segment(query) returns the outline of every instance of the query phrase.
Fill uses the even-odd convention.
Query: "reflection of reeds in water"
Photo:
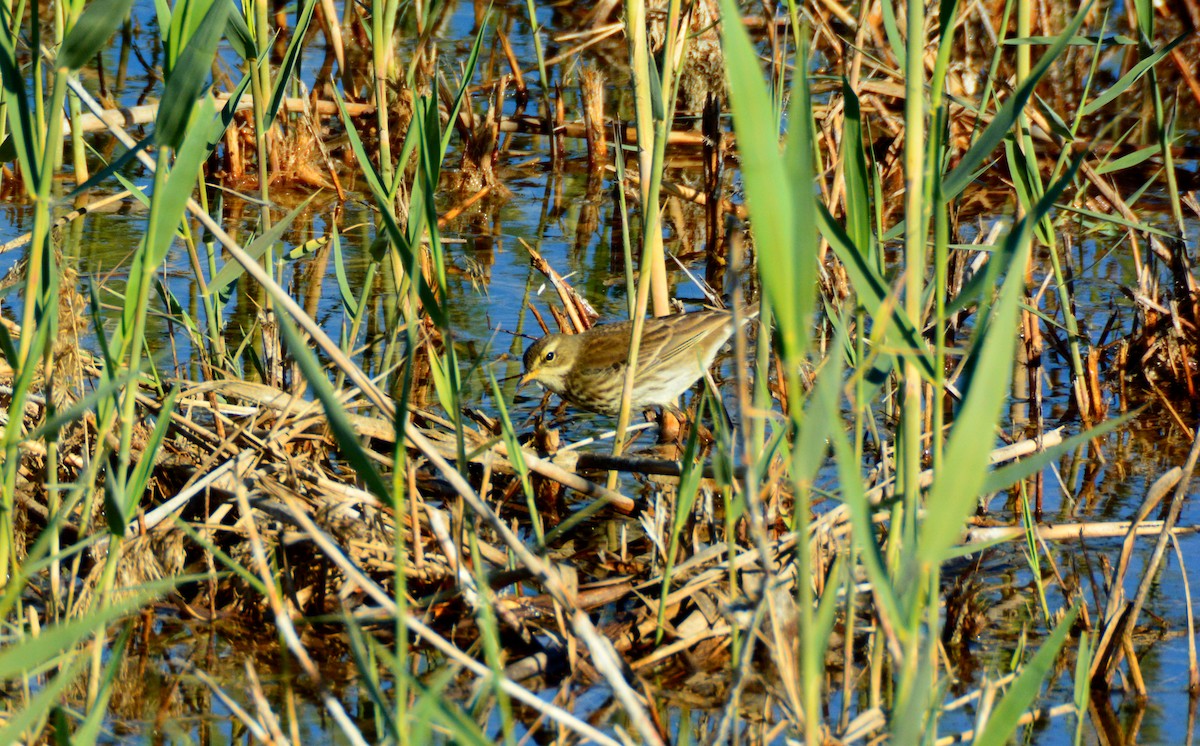
[[[1116,350],[1111,379],[1115,377],[1120,384],[1132,379],[1139,388],[1145,387],[1153,399],[1161,403],[1178,424],[1186,428],[1197,416],[1197,361],[1200,356],[1200,292],[1187,248],[1179,242],[1157,244],[1159,250],[1146,254],[1147,265],[1136,290],[1130,293],[1136,309],[1136,326],[1131,334],[1105,346]],[[1180,404],[1192,402],[1191,408]]]

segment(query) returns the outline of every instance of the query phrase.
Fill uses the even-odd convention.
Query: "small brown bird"
[[[625,322],[599,325],[579,334],[550,334],[538,340],[526,350],[523,361],[525,372],[519,383],[535,381],[575,405],[598,413],[615,415],[619,412],[633,322]],[[634,411],[657,406],[676,408],[679,396],[690,387],[707,371],[718,351],[734,332],[732,312],[711,310],[645,319],[636,368],[631,404]],[[756,307],[742,318],[748,320],[758,313]]]

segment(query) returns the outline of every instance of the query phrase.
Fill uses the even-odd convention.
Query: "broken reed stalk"
[[[605,103],[605,76],[593,65],[586,65],[580,75],[580,86],[588,159],[589,173],[602,173],[608,159],[604,107]],[[624,157],[619,152],[617,158]]]
[[[517,91],[518,101],[518,111],[523,110],[528,93],[520,63],[513,50],[506,31],[499,28],[498,34],[503,52],[511,70],[511,77]]]
[[[565,136],[562,131],[565,123],[566,110],[561,83],[556,82],[554,88],[554,106],[552,120],[553,141],[554,145],[552,150],[553,156],[552,168],[556,170],[561,169],[565,156]]]
[[[726,262],[725,246],[723,241],[724,229],[721,208],[721,189],[724,164],[724,142],[719,101],[710,93],[707,98],[702,112],[703,154],[703,177],[705,205],[705,254],[706,258],[705,281],[712,287],[723,287],[724,274],[723,269]]]
[[[570,333],[579,333],[591,328],[599,316],[588,301],[584,298],[557,272],[549,264],[536,249],[523,239],[519,239],[522,245],[531,257],[530,265],[548,279],[562,302],[563,309],[570,321],[570,325],[561,330]]]

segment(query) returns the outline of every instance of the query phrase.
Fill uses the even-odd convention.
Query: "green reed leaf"
[[[35,146],[35,130],[25,83],[26,77],[23,73],[13,45],[18,35],[9,31],[15,28],[10,7],[0,2],[0,84],[4,91],[3,99],[7,113],[9,132],[20,168],[26,194],[39,194],[37,187],[40,159]]]
[[[227,0],[215,0],[169,73],[164,90],[156,123],[155,140],[162,146],[177,148],[182,144],[197,101],[210,76],[212,64],[220,41],[225,31],[231,3]]]
[[[885,333],[908,354],[914,355],[922,376],[929,380],[934,380],[932,356],[924,339],[896,299],[876,266],[868,261],[867,256],[860,252],[838,222],[823,204],[817,203],[817,222],[822,234],[842,263],[858,296],[858,300],[877,323],[886,321],[890,325]]]
[[[1134,167],[1161,153],[1161,146],[1156,144],[1136,150],[1123,156],[1104,163],[1096,168],[1096,173],[1102,175]]]
[[[294,28],[291,33],[291,38],[278,69],[274,82],[274,89],[264,115],[264,122],[269,123],[274,121],[283,102],[292,85],[291,78],[300,60],[313,12],[317,5],[317,0],[302,0],[303,3]]]
[[[382,720],[381,725],[385,733],[398,743],[401,741],[401,730],[394,716],[395,704],[386,700],[384,687],[380,680],[380,667],[376,665],[376,651],[377,643],[374,638],[365,634],[361,626],[354,616],[344,610],[342,616],[343,626],[347,635],[347,642],[355,667],[359,674],[359,683],[370,701],[374,703],[376,715]],[[400,675],[405,670],[402,665],[399,670],[393,670],[394,675]]]
[[[895,629],[904,629],[907,621],[896,593],[896,587],[888,573],[882,551],[876,537],[873,519],[873,508],[864,489],[862,475],[859,470],[859,462],[845,433],[839,428],[830,428],[830,438],[837,466],[842,502],[849,511],[853,541],[872,587],[873,596],[880,612]]]
[[[409,270],[415,269],[418,265],[416,261],[417,254],[421,249],[420,245],[409,238],[408,233],[402,229],[392,211],[391,190],[382,183],[379,175],[371,165],[371,158],[359,137],[353,121],[345,108],[345,103],[340,91],[334,90],[334,96],[346,128],[346,133],[364,179],[380,207],[379,215],[390,243],[400,255],[402,266]],[[437,326],[444,326],[444,312],[421,272],[416,272],[412,278],[417,284],[418,294],[426,311]],[[409,134],[406,138],[405,151],[415,147],[415,139],[412,135],[417,125],[411,122]],[[417,210],[410,203],[411,214],[418,220]],[[398,180],[392,186],[400,184]],[[414,193],[413,200],[418,198]]]
[[[77,654],[60,668],[59,672],[40,689],[26,707],[6,711],[6,721],[0,731],[0,743],[14,744],[38,741],[26,741],[22,738],[39,721],[46,718],[48,712],[58,704],[66,687],[78,679],[88,660],[87,655]],[[40,642],[40,637],[18,647],[32,647]]]
[[[448,122],[457,122],[462,103],[469,90],[471,81],[474,75],[483,41],[491,16],[490,11],[480,24],[464,67],[461,82],[455,93],[451,104],[448,108]],[[454,131],[454,127],[447,127],[442,137],[440,151],[443,159],[448,150],[450,137]]]
[[[114,686],[123,667],[123,661],[127,646],[135,627],[133,620],[125,624],[117,638],[106,650],[107,662],[102,673],[96,698],[79,729],[72,734],[71,744],[94,744],[97,740],[101,729],[110,713],[108,705],[114,692]]]
[[[794,484],[811,487],[829,451],[829,441],[832,436],[832,430],[842,428],[841,406],[841,393],[843,384],[845,356],[837,353],[827,357],[816,375],[814,385],[807,399],[803,426],[796,435],[792,457],[791,479]],[[844,349],[847,343],[847,332],[844,325],[830,346],[832,350]]]
[[[887,40],[896,58],[897,70],[906,70],[907,45],[899,27],[895,13],[895,8],[893,2],[885,2],[880,5],[883,24]]]
[[[1030,250],[1032,225],[1028,216],[1012,238],[1014,248],[1005,264],[1007,276],[989,318],[976,329],[973,357],[975,364],[946,446],[942,472],[930,490],[925,518],[921,526],[918,550],[919,560],[940,563],[958,538],[964,521],[975,504],[986,475],[986,470],[994,438],[984,435],[992,432],[1006,401],[1015,350],[1019,304],[1024,288],[1022,268]],[[993,256],[992,261],[999,264],[998,257]]]
[[[1150,71],[1154,66],[1179,45],[1191,38],[1193,32],[1189,31],[1172,40],[1167,45],[1141,60],[1137,63],[1116,82],[1103,93],[1086,105],[1083,110],[1083,116],[1090,116],[1131,88],[1133,84]]]
[[[97,54],[117,29],[128,17],[133,0],[92,0],[86,6],[64,41],[56,60],[57,66],[73,71],[82,67]]]
[[[258,63],[257,52],[257,46],[245,20],[241,13],[231,13],[228,20],[227,35],[230,45],[244,61],[254,64]]]
[[[815,295],[816,249],[811,121],[805,75],[795,75],[788,143],[781,156],[773,104],[749,36],[742,23],[728,22],[721,25],[731,106],[747,200],[759,255],[760,276],[779,320],[779,337],[786,365],[798,364],[807,346]],[[723,13],[728,20],[740,18],[733,0],[722,0]]]
[[[1140,408],[1105,421],[1083,432],[1064,440],[1058,444],[989,472],[981,489],[981,494],[991,494],[1007,489],[1019,481],[1039,472],[1062,456],[1128,424],[1144,410]]]
[[[1015,92],[1008,98],[976,141],[963,156],[959,163],[943,180],[942,193],[943,199],[949,200],[958,196],[976,177],[975,171],[983,162],[1008,135],[1037,85],[1053,63],[1069,44],[1072,37],[1080,28],[1092,5],[1089,0],[1078,12],[1064,31],[1043,55],[1031,71],[1029,76]]]
[[[72,197],[86,193],[106,182],[111,178],[117,178],[132,194],[135,198],[144,203],[149,204],[143,190],[127,180],[122,172],[137,158],[139,154],[154,144],[153,138],[146,138],[137,142],[134,147],[123,152],[103,169],[93,175],[85,182],[74,189],[68,197]]]
[[[345,267],[345,261],[342,253],[340,237],[336,223],[332,225],[331,242],[335,275],[341,300],[348,315],[352,318],[358,317],[359,304],[350,286]]]
[[[11,681],[27,673],[41,669],[53,664],[57,656],[88,638],[110,622],[140,609],[149,601],[176,584],[175,578],[145,584],[120,600],[105,606],[94,607],[78,618],[42,628],[36,638],[26,640],[24,644],[7,646],[0,654],[0,681]],[[6,744],[12,741],[2,739]]]
[[[859,99],[847,81],[843,77],[842,88],[845,113],[844,117],[841,153],[845,184],[846,232],[853,246],[861,253],[865,254],[867,266],[877,266],[875,254],[876,245],[872,230],[870,208],[871,203],[870,188],[871,179],[863,147],[862,119]]]
[[[160,448],[170,427],[175,401],[179,393],[179,389],[176,385],[162,402],[155,426],[126,485],[126,498],[128,502],[124,506],[124,516],[132,516],[136,512],[137,504],[145,493]]]
[[[279,242],[295,220],[321,192],[317,191],[312,194],[284,217],[271,225],[270,229],[256,238],[244,248],[245,252],[256,260]],[[245,268],[240,262],[230,261],[225,263],[209,283],[210,292],[222,295],[228,287],[245,273]]]

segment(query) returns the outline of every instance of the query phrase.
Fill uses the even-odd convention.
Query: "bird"
[[[579,334],[549,334],[535,341],[523,354],[524,372],[519,385],[536,382],[576,406],[601,414],[616,415],[620,409],[633,325],[632,321],[598,325]],[[705,374],[718,352],[734,332],[734,314],[724,310],[705,310],[645,319],[639,349],[631,402],[632,410],[643,410],[657,406],[676,411],[678,397]],[[755,305],[742,316],[743,323],[757,315],[758,309]]]

